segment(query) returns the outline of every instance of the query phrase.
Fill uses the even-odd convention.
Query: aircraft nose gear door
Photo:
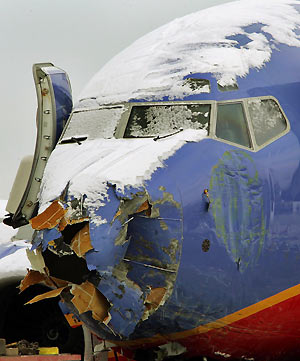
[[[37,206],[37,197],[46,163],[60,136],[72,110],[72,97],[70,83],[67,75],[63,70],[56,67],[50,63],[41,63],[33,65],[33,75],[36,88],[38,104],[37,115],[37,134],[35,152],[33,157],[27,157],[22,160],[13,186],[9,198],[6,209],[9,213],[9,217],[5,218],[3,222],[15,228],[25,225],[34,214]]]

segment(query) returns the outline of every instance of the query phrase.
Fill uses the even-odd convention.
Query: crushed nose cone
[[[83,194],[78,200],[67,192],[59,201],[53,201],[49,207],[32,221],[33,226],[38,230],[33,241],[35,252],[42,251],[46,267],[49,271],[45,277],[31,272],[21,285],[23,289],[37,282],[46,284],[57,289],[34,298],[30,303],[60,295],[68,307],[101,338],[121,339],[127,338],[135,332],[137,326],[152,315],[171,295],[176,278],[180,260],[182,236],[182,217],[181,204],[162,187],[157,188],[155,196],[152,200],[144,188],[136,189],[129,187],[121,191],[111,184],[107,184],[105,198],[98,202],[92,202]],[[67,280],[58,283],[53,276]]]

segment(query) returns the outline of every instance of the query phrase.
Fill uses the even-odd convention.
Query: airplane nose
[[[113,184],[107,183],[107,194],[105,200],[98,203],[88,202],[84,196],[80,199],[68,198],[53,201],[45,211],[31,220],[32,227],[36,229],[37,233],[33,242],[33,248],[42,248],[49,278],[54,276],[68,283],[63,287],[60,293],[71,310],[81,317],[100,337],[107,336],[121,338],[126,338],[132,334],[139,323],[149,318],[171,295],[179,267],[182,243],[182,205],[163,187],[159,187],[150,195],[145,188],[132,189],[120,193]],[[81,274],[77,278],[72,274],[72,270]]]

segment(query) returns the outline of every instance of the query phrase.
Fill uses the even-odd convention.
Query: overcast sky
[[[138,38],[150,31],[178,17],[212,6],[227,2],[227,0],[46,0],[0,0],[1,80],[0,84],[1,98],[1,129],[0,160],[1,164],[0,187],[0,199],[7,199],[20,161],[23,156],[34,152],[36,132],[35,126],[36,96],[32,76],[32,64],[40,62],[51,62],[66,71],[70,77],[73,93],[75,99],[89,79],[111,58]]]

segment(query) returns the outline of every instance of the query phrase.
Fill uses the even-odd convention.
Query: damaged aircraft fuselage
[[[217,358],[252,360],[283,359],[299,354],[296,341],[300,335],[300,286],[298,277],[300,253],[300,167],[299,124],[300,104],[297,98],[300,88],[300,29],[299,1],[280,0],[276,7],[272,1],[258,2],[239,1],[203,11],[173,22],[145,38],[146,51],[141,50],[143,41],[138,41],[107,65],[87,87],[73,111],[59,141],[51,155],[44,172],[39,199],[40,213],[30,220],[35,232],[31,257],[40,263],[23,281],[21,289],[38,281],[50,284],[54,290],[30,302],[59,295],[72,312],[98,336],[124,349],[148,349],[174,342],[181,344],[184,358],[202,355]],[[189,24],[199,36],[180,44],[187,31],[183,24]],[[141,77],[141,86],[128,82],[128,66]],[[211,38],[204,30],[214,26],[222,28]],[[233,11],[239,14],[229,27],[226,22]],[[218,11],[222,14],[217,25],[212,15]],[[148,49],[152,43],[157,47],[149,59]],[[161,33],[170,35],[169,43],[160,39]]]

